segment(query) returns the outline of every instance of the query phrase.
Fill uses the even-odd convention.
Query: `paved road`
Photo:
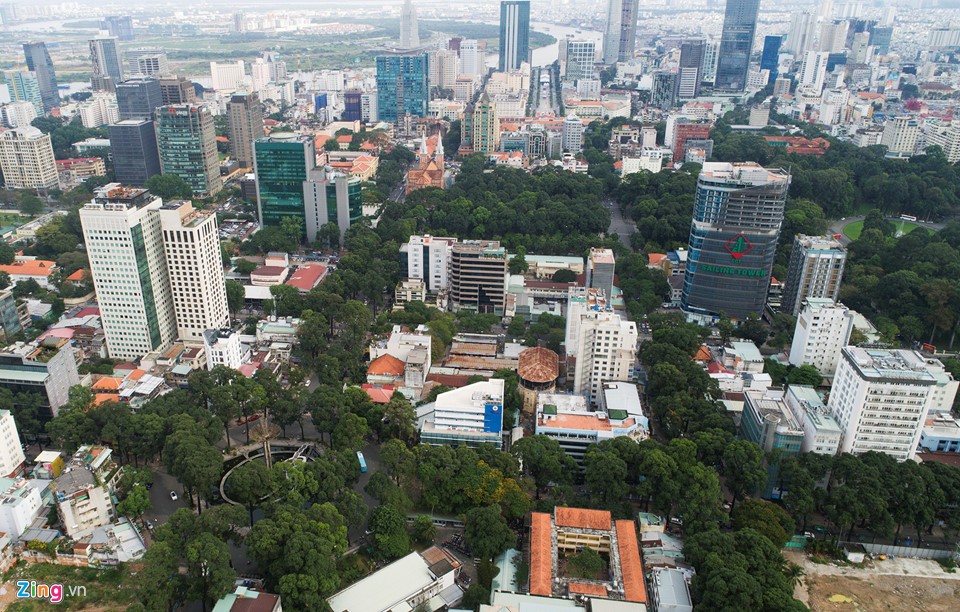
[[[185,495],[182,485],[172,476],[165,472],[162,467],[151,466],[154,482],[153,486],[149,491],[152,509],[143,516],[144,520],[151,520],[154,524],[163,523],[179,508],[190,508],[190,501]],[[174,502],[169,495],[171,491],[177,492],[178,500]]]
[[[624,217],[619,205],[615,200],[607,199],[603,202],[611,214],[611,222],[608,230],[608,234],[617,234],[622,244],[631,249],[631,237],[636,231],[636,224],[631,220]]]

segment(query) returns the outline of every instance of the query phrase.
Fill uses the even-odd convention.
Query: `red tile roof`
[[[612,522],[611,512],[607,511],[564,507],[557,506],[555,510],[556,523],[558,527],[566,527],[590,529],[603,530],[610,530]]]
[[[394,389],[392,385],[385,385],[382,387],[376,387],[370,384],[364,384],[360,386],[367,394],[374,403],[383,404],[389,403],[393,393]]]
[[[384,354],[374,360],[368,368],[367,375],[386,375],[399,376],[403,374],[405,369],[405,363],[399,359],[389,354]]]
[[[550,597],[552,594],[552,566],[551,519],[549,513],[531,513],[530,550],[530,594]]]
[[[568,585],[569,592],[572,594],[579,594],[605,598],[607,597],[608,593],[606,586],[598,584],[590,584],[586,583],[570,582]]]
[[[77,270],[71,274],[65,279],[66,281],[79,282],[86,280],[89,276],[89,271],[81,268]]]
[[[296,287],[300,291],[307,292],[317,286],[325,277],[327,273],[327,267],[323,265],[308,265],[300,268],[287,280],[285,284]]]
[[[640,556],[636,530],[633,522],[628,520],[617,520],[615,524],[617,533],[617,541],[624,587],[624,598],[628,601],[646,604],[647,600],[642,564]]]
[[[15,263],[0,265],[0,271],[5,272],[12,276],[18,275],[33,276],[41,276],[45,277],[50,275],[56,267],[56,263],[52,261],[36,259],[38,260],[15,261]]]

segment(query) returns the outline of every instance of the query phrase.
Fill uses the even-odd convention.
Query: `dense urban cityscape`
[[[0,0],[0,582],[0,609],[141,610],[395,612],[657,612],[833,610],[955,610],[960,608],[960,315],[960,5],[950,0],[682,0],[513,0],[233,3],[215,0],[191,7],[115,2]]]

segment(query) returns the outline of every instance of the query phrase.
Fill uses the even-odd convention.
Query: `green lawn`
[[[843,226],[843,234],[847,237],[852,240],[858,239],[863,230],[863,221],[856,221]],[[909,233],[920,226],[918,224],[906,221],[893,221],[896,231],[902,235]]]

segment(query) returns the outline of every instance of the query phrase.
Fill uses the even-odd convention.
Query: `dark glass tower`
[[[773,83],[778,76],[778,66],[779,54],[783,39],[783,36],[765,36],[764,43],[760,63],[760,70],[766,69],[770,71],[769,82]]]
[[[715,88],[720,91],[739,92],[744,90],[746,84],[753,41],[756,29],[760,0],[727,0],[719,52]]]
[[[605,33],[604,38],[603,62],[608,65],[629,60],[633,57],[635,43],[639,4],[639,0],[609,0]]]
[[[116,91],[119,119],[153,119],[154,110],[163,104],[160,82],[156,79],[152,78],[131,79],[117,84]]]
[[[760,314],[765,304],[790,182],[790,175],[782,169],[766,169],[753,162],[731,163],[705,163],[698,178],[686,271],[684,279],[681,306],[690,318],[707,321],[722,313],[733,319],[744,320],[751,314]]]
[[[60,103],[60,98],[54,65],[44,42],[28,42],[23,45],[27,69],[35,73],[39,87],[44,111],[49,111]]]
[[[504,71],[518,69],[521,63],[528,60],[529,51],[530,5],[529,0],[505,0],[501,2],[500,21],[499,54],[499,70]]]

